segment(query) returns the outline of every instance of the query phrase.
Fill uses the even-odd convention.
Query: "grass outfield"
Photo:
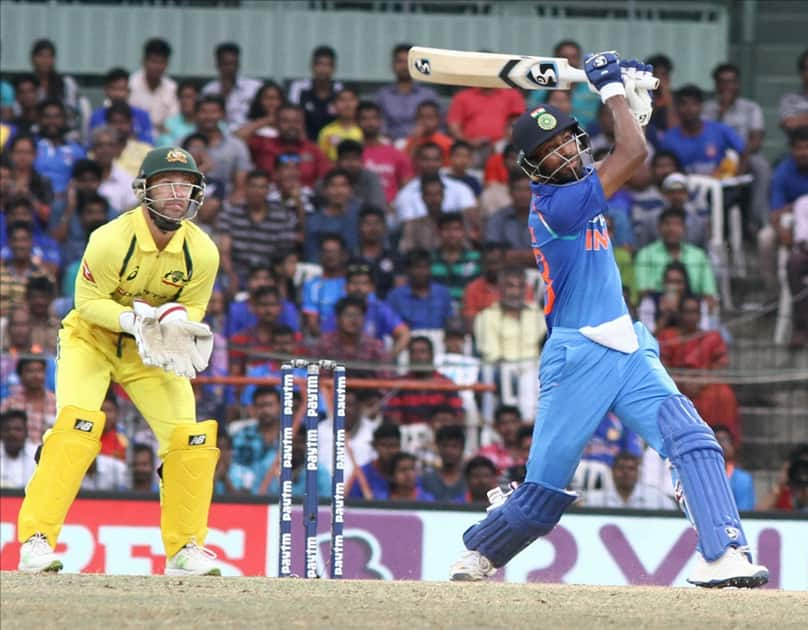
[[[803,628],[808,614],[808,593],[764,590],[709,590],[653,587],[603,587],[527,584],[349,581],[249,578],[184,578],[84,575],[26,575],[6,571],[0,574],[0,626],[4,630],[20,628],[182,628],[368,628],[413,630],[419,628],[585,628],[623,627],[640,628],[762,628],[766,629]]]

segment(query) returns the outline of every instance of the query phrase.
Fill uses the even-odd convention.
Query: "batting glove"
[[[621,61],[621,67],[626,93],[626,99],[630,109],[640,125],[644,128],[650,120],[653,111],[652,98],[652,93],[648,90],[641,87],[642,82],[652,77],[653,66],[634,60]]]
[[[614,50],[592,54],[588,54],[585,58],[584,69],[590,84],[596,89],[604,103],[613,96],[626,94],[623,81],[619,56]]]

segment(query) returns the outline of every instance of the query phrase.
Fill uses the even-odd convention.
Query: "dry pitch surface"
[[[376,628],[380,629],[455,628],[554,628],[696,628],[714,630],[721,628],[803,628],[808,615],[808,593],[760,590],[751,591],[733,590],[716,591],[649,587],[594,587],[559,585],[484,583],[455,583],[283,580],[259,578],[182,578],[82,575],[27,575],[5,572],[0,574],[0,626],[4,630],[20,628],[223,628]]]

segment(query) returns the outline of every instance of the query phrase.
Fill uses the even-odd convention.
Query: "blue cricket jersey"
[[[586,176],[580,181],[564,185],[532,184],[533,198],[528,224],[538,268],[546,286],[545,313],[549,329],[555,326],[576,329],[588,326],[595,326],[612,321],[628,313],[623,296],[621,279],[614,257],[603,214],[607,209],[607,202],[597,173],[590,167]]]

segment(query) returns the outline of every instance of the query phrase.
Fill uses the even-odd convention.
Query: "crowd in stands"
[[[206,319],[215,334],[215,349],[206,376],[278,377],[284,356],[325,358],[346,363],[350,377],[389,378],[389,388],[351,388],[347,398],[349,496],[358,499],[462,502],[483,501],[494,485],[523,479],[538,391],[538,365],[548,329],[543,314],[544,291],[527,227],[532,188],[509,141],[511,122],[527,108],[547,102],[575,115],[590,135],[594,159],[607,155],[615,139],[609,112],[583,83],[568,92],[460,88],[449,98],[410,80],[405,43],[392,49],[392,82],[371,93],[340,82],[335,51],[322,45],[311,54],[311,77],[284,84],[242,76],[240,46],[222,42],[213,51],[216,79],[206,82],[170,79],[171,45],[159,38],[145,42],[139,69],[109,68],[104,79],[104,101],[93,111],[78,81],[58,70],[56,46],[44,38],[31,46],[31,71],[2,82],[0,106],[0,290],[2,346],[0,486],[22,488],[33,471],[36,446],[55,417],[54,375],[59,321],[71,308],[83,251],[93,230],[138,205],[130,187],[145,154],[154,146],[182,145],[206,175],[207,197],[195,221],[221,249],[221,269]],[[739,189],[746,233],[758,238],[766,278],[777,292],[777,250],[785,253],[788,287],[794,299],[792,347],[808,345],[808,50],[798,60],[801,88],[782,97],[779,121],[788,141],[774,169],[761,152],[765,127],[760,105],[741,96],[740,68],[727,62],[715,68],[712,94],[692,84],[673,89],[674,64],[662,54],[648,58],[661,82],[647,134],[653,157],[608,202],[609,237],[589,245],[614,248],[630,311],[658,337],[665,366],[709,370],[726,367],[731,347],[721,323],[715,263],[710,254],[712,208],[695,192],[693,175],[726,178],[751,172],[752,186]],[[197,385],[198,416],[219,418],[221,455],[216,474],[216,493],[276,494],[280,395],[273,385]],[[610,412],[601,423],[572,482],[584,505],[660,509],[675,507],[665,463]],[[737,463],[743,439],[736,395],[726,383],[681,380],[680,387],[719,436],[740,508],[807,509],[808,476],[805,450],[794,455],[772,497],[756,500],[750,476]],[[83,483],[85,489],[156,491],[156,441],[121,389],[114,385],[106,398],[102,450]],[[322,405],[320,488],[330,494],[330,411]],[[294,441],[295,493],[303,490],[304,435],[297,433]],[[435,383],[492,383],[494,392],[445,391],[429,387]],[[554,53],[581,67],[581,46],[563,40]],[[396,389],[398,378],[422,384],[417,389]]]

